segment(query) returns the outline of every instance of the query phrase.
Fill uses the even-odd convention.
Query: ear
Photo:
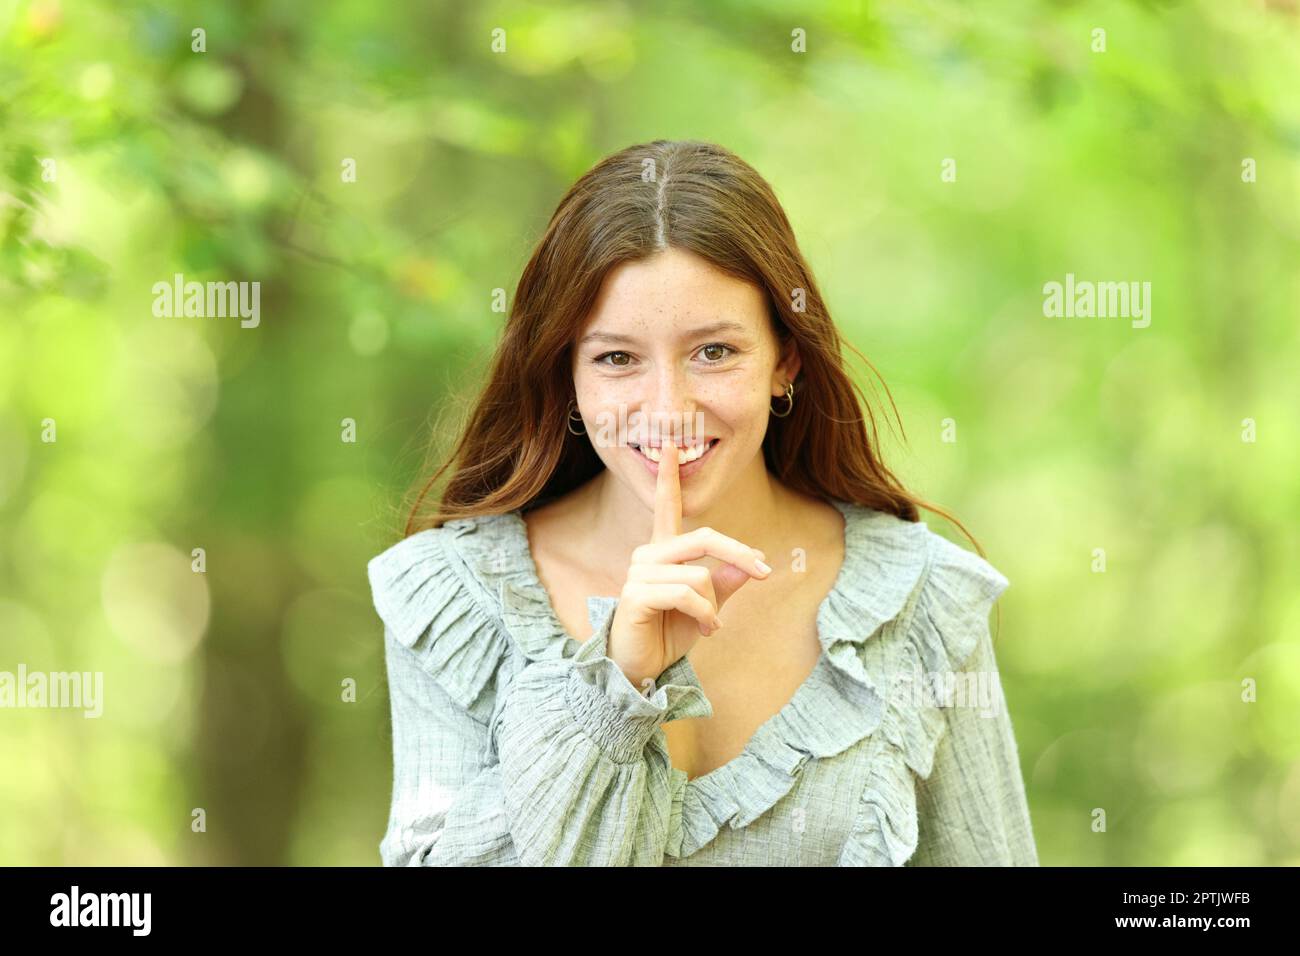
[[[773,373],[772,388],[772,397],[778,397],[785,394],[785,383],[794,381],[801,367],[801,363],[796,340],[792,334],[786,341],[783,347],[781,357]]]

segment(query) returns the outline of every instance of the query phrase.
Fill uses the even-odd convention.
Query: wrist
[[[611,657],[632,686],[644,697],[648,697],[655,692],[658,674],[649,674],[644,668],[628,664],[615,658]]]
[[[604,650],[605,655],[617,665],[632,686],[644,697],[650,696],[656,688],[657,679],[662,669],[650,672],[643,661],[629,661],[619,654],[614,646],[614,635],[611,631],[607,639]]]

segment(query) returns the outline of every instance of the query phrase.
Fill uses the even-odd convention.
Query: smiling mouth
[[[714,438],[700,444],[690,445],[678,450],[678,459],[680,467],[698,460],[710,451],[721,439]],[[662,459],[661,447],[644,446],[629,442],[629,447],[649,461],[658,464]]]

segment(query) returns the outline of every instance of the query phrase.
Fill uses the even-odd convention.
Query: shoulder
[[[873,608],[879,621],[889,621],[898,638],[917,646],[927,658],[942,657],[949,666],[957,666],[972,655],[981,636],[987,633],[987,620],[992,606],[1010,582],[991,562],[933,530],[923,521],[913,522],[860,505],[840,503],[846,518],[846,564],[853,569],[851,587],[857,588],[858,604]]]
[[[905,617],[907,639],[929,670],[940,673],[996,668],[989,624],[991,607],[1009,585],[1008,579],[986,559],[922,524],[926,565]]]
[[[986,615],[993,603],[1009,585],[1008,579],[985,558],[937,533],[922,524],[927,558],[927,571],[922,584],[933,600],[946,603],[954,611],[962,611],[976,615]]]
[[[369,560],[367,570],[374,608],[384,625],[392,654],[396,644],[412,653],[422,670],[434,677],[456,703],[472,712],[485,706],[481,698],[509,649],[508,639],[499,622],[499,602],[492,573],[492,555],[500,553],[510,530],[508,514],[459,519],[409,535]]]
[[[479,557],[493,545],[486,539],[499,538],[504,515],[493,515],[459,519],[409,535],[374,557],[366,564],[375,610],[403,644],[409,645],[427,623],[428,612],[451,592],[461,590],[473,592],[480,576]]]

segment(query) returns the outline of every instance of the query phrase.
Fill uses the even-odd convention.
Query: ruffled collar
[[[807,760],[834,756],[873,733],[885,718],[887,689],[880,686],[886,668],[879,640],[871,641],[887,623],[898,617],[916,592],[927,562],[926,526],[839,499],[828,499],[845,517],[845,556],[837,579],[817,610],[817,631],[823,651],[810,675],[778,712],[761,725],[735,759],[697,778],[675,782],[674,792],[681,801],[681,812],[673,817],[679,829],[670,834],[668,853],[673,856],[688,856],[712,840],[724,824],[740,829],[762,815],[791,790]],[[454,520],[444,525],[458,536],[462,553],[499,604],[502,622],[525,656],[534,661],[573,656],[582,645],[565,631],[542,584],[529,547],[526,524],[519,510],[492,516]],[[702,692],[677,695],[664,720],[712,716],[712,707]],[[662,674],[659,684],[701,685],[685,656]],[[616,604],[617,597],[593,596],[587,598],[589,619],[597,632]],[[659,734],[651,742],[669,758]],[[685,773],[674,767],[673,776],[685,778]]]

